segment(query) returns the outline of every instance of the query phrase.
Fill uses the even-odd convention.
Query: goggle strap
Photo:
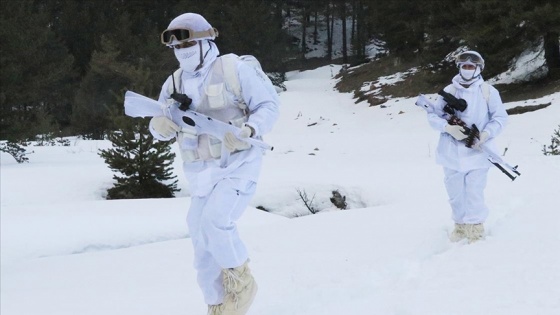
[[[216,28],[212,28],[204,31],[198,31],[196,32],[189,29],[185,29],[189,31],[189,38],[179,40],[174,34],[170,35],[169,40],[170,41],[165,42],[164,39],[164,33],[172,30],[167,30],[163,32],[161,36],[161,40],[163,44],[168,44],[172,42],[172,38],[174,38],[178,41],[182,42],[186,41],[190,41],[202,38],[209,37],[218,37],[218,32]]]
[[[189,40],[202,38],[207,37],[218,37],[218,33],[217,29],[213,28],[212,28],[205,31],[194,32],[193,30],[191,33],[191,37]]]

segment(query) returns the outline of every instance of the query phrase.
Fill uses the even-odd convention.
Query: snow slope
[[[312,71],[288,73],[287,90],[281,94],[281,116],[273,132],[264,139],[276,148],[266,156],[257,193],[238,226],[251,253],[251,265],[260,289],[250,314],[285,315],[484,315],[560,315],[560,213],[558,203],[560,191],[560,156],[544,156],[541,151],[560,122],[560,92],[543,98],[506,104],[507,108],[552,102],[551,107],[512,117],[499,142],[508,151],[504,158],[511,164],[518,164],[522,175],[513,183],[496,169],[491,170],[486,195],[490,209],[486,240],[474,244],[450,243],[447,237],[452,225],[441,169],[433,160],[438,136],[428,125],[423,110],[414,106],[414,99],[393,99],[384,108],[355,104],[350,94],[340,94],[333,89],[339,66],[327,66]],[[188,185],[181,174],[179,161],[174,162],[181,192],[173,199],[104,201],[104,191],[112,185],[112,173],[97,153],[111,144],[105,141],[87,141],[74,139],[70,147],[35,147],[28,164],[16,164],[9,155],[1,155],[1,315],[81,315],[206,314],[206,309],[196,283],[185,219],[189,204]],[[347,199],[350,210],[338,210],[329,201],[332,190],[339,190]],[[320,212],[310,216],[297,191],[306,193]],[[272,213],[256,210],[259,205]]]

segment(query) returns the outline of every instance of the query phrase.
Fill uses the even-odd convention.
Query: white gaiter
[[[477,67],[473,70],[460,69],[460,75],[463,80],[463,81],[468,82],[474,79],[478,78],[478,77],[480,74],[480,69],[481,68]]]
[[[197,43],[197,45],[190,47],[178,49],[174,49],[175,55],[180,64],[180,68],[187,72],[194,72],[197,67],[200,63],[200,44]],[[209,47],[209,44],[205,40],[202,44],[206,51]]]

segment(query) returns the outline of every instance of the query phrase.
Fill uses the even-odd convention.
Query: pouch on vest
[[[214,110],[222,109],[226,107],[227,101],[225,93],[225,85],[223,82],[216,84],[211,84],[205,87],[205,92],[207,96],[209,109]]]
[[[202,134],[198,136],[198,142],[197,147],[194,151],[198,154],[198,160],[203,160],[217,159],[221,157],[222,142],[218,139],[214,137],[207,134]]]
[[[181,133],[179,131],[177,139],[183,161],[189,162],[193,162],[200,159],[200,157],[197,151],[198,145],[198,136],[196,132],[196,128],[194,126],[182,127]]]

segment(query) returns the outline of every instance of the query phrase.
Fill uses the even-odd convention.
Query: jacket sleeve
[[[445,127],[448,123],[443,117],[446,115],[443,109],[446,104],[442,96],[438,95],[438,96],[434,104],[435,107],[433,112],[428,114],[428,121],[431,127],[436,130],[440,132],[445,132]],[[449,85],[444,90],[449,93]]]
[[[241,87],[241,93],[244,100],[248,107],[250,113],[247,125],[251,126],[255,131],[255,136],[261,136],[271,131],[274,124],[278,118],[279,114],[279,98],[276,91],[270,82],[265,73],[239,61],[237,68]]]
[[[168,98],[170,98],[170,96],[168,92],[168,87],[171,81],[171,75],[164,83],[158,99],[159,102],[166,103]],[[172,136],[168,138],[163,137],[154,130],[152,126],[152,120],[150,120],[149,126],[148,128],[153,137],[158,140],[163,141],[168,141],[174,138],[176,136]],[[163,112],[162,115],[163,117]]]
[[[493,87],[490,87],[490,93],[488,102],[488,106],[489,122],[484,126],[483,130],[489,133],[490,138],[496,137],[500,134],[507,123],[508,115],[504,107],[498,90]]]

